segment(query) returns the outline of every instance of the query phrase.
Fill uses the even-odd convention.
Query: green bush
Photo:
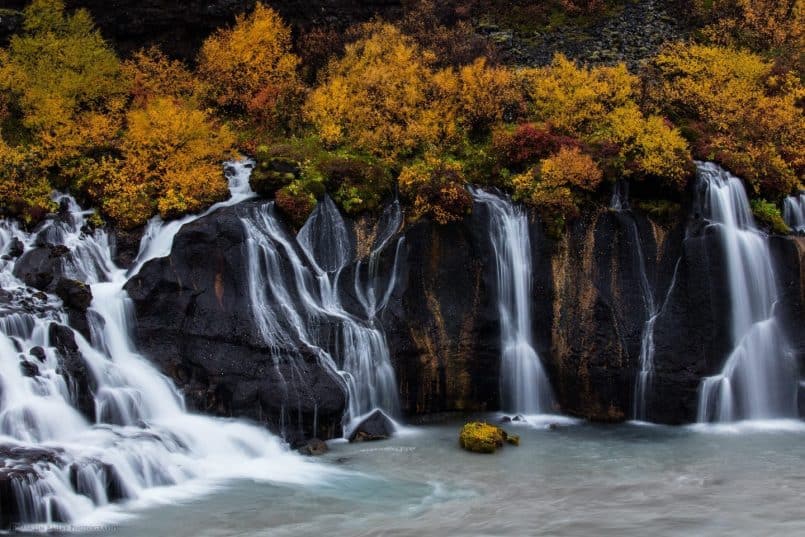
[[[751,203],[752,210],[755,218],[760,224],[779,234],[787,234],[792,231],[787,225],[782,217],[781,212],[778,206],[764,199],[753,199]]]

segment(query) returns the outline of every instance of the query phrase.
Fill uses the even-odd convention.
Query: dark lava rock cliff
[[[659,312],[655,328],[655,369],[647,403],[648,420],[674,424],[695,422],[700,379],[721,369],[729,352],[729,295],[718,238],[685,210],[669,223],[657,223],[639,211],[618,212],[603,208],[584,214],[558,242],[547,238],[536,215],[530,215],[533,276],[532,320],[535,345],[549,373],[557,402],[556,411],[596,421],[620,421],[632,418],[635,383],[640,367],[641,336],[649,315],[643,291],[647,283]],[[243,229],[238,218],[241,206],[219,210],[184,227],[177,236],[170,257],[149,262],[126,286],[136,306],[139,345],[185,392],[191,405],[198,410],[229,416],[245,416],[300,436],[328,437],[339,434],[345,401],[345,388],[311,356],[303,359],[304,374],[288,387],[282,369],[290,366],[294,349],[287,349],[288,363],[274,363],[276,352],[259,341],[250,311]],[[399,385],[402,410],[407,416],[446,411],[486,411],[499,409],[500,326],[492,248],[484,207],[476,205],[474,212],[462,222],[441,227],[425,220],[406,226],[399,256],[397,285],[380,319],[387,337]],[[802,336],[805,263],[805,238],[775,237],[771,240],[781,295],[778,311],[800,361],[805,354],[805,341]],[[380,271],[389,271],[393,260],[389,250],[379,261]],[[347,308],[353,299],[350,285],[343,284],[342,299]],[[347,222],[358,235],[363,223]],[[355,274],[347,272],[342,278],[349,283]]]

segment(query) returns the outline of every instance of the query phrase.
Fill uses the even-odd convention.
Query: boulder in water
[[[300,454],[308,456],[319,456],[324,454],[329,451],[327,444],[323,441],[317,438],[313,438],[298,450]]]
[[[56,286],[55,292],[62,300],[67,307],[75,309],[81,312],[86,312],[90,305],[93,297],[90,287],[85,283],[75,280],[67,278],[60,278]]]
[[[69,381],[71,397],[75,408],[91,421],[95,420],[95,403],[93,395],[97,388],[97,384],[77,346],[73,329],[57,323],[51,323],[49,330],[49,337],[53,345],[57,349],[59,356],[59,373],[66,377]]]
[[[14,237],[11,241],[8,250],[8,255],[14,258],[20,257],[24,252],[25,248],[23,243],[18,238]]]
[[[471,422],[464,425],[459,436],[459,442],[461,447],[466,450],[477,453],[493,453],[507,442],[514,445],[519,445],[519,436],[515,435],[508,435],[502,428],[482,422]]]
[[[392,436],[395,430],[393,422],[380,410],[375,410],[358,425],[352,432],[349,437],[349,442],[358,442],[384,440]]]

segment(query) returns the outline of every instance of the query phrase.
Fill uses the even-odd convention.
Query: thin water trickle
[[[713,163],[698,163],[697,168],[700,211],[717,233],[723,249],[731,306],[728,313],[733,347],[720,374],[702,380],[698,416],[699,422],[747,420],[796,417],[797,378],[795,365],[783,335],[774,316],[774,306],[777,299],[776,283],[767,238],[755,225],[748,199],[741,181]]]
[[[476,202],[482,204],[487,208],[489,216],[489,231],[496,265],[502,349],[500,380],[502,407],[505,411],[524,414],[544,414],[553,411],[554,398],[548,377],[533,343],[531,306],[534,301],[532,290],[532,254],[527,215],[508,199],[479,189],[473,189],[472,194]]]
[[[793,231],[801,233],[805,233],[805,191],[796,196],[789,196],[784,201],[783,216],[786,223]]]
[[[640,287],[645,313],[645,321],[641,336],[641,343],[639,359],[640,369],[637,374],[633,399],[633,419],[640,421],[648,421],[648,398],[655,366],[654,361],[655,348],[654,335],[655,326],[664,306],[672,292],[676,281],[678,262],[664,301],[660,305],[655,301],[654,292],[648,278],[646,261],[638,228],[635,220],[629,212],[630,208],[628,182],[620,181],[615,183],[609,209],[622,213],[628,219],[627,230],[633,249],[635,262],[640,278]]]

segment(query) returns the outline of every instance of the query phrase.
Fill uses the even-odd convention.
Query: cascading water
[[[356,419],[378,408],[393,417],[400,415],[397,386],[386,338],[377,316],[386,306],[396,283],[397,263],[403,238],[397,240],[393,265],[387,278],[380,278],[377,272],[378,257],[393,241],[403,219],[398,203],[392,204],[381,219],[369,257],[366,284],[361,284],[361,262],[354,263],[356,243],[333,201],[325,197],[295,238],[289,233],[276,216],[273,202],[253,207],[241,218],[247,237],[250,291],[253,313],[264,341],[280,353],[299,347],[297,342],[315,354],[321,362],[344,379],[350,397],[345,420],[348,428]],[[362,311],[348,311],[340,296],[341,274],[352,265],[355,271],[354,292]]]
[[[783,215],[786,224],[793,230],[800,233],[805,233],[805,191],[797,196],[789,196],[784,200]]]
[[[731,304],[729,313],[733,348],[721,373],[702,381],[697,421],[703,422],[796,417],[797,370],[774,315],[774,307],[777,296],[775,277],[766,236],[756,228],[744,188],[740,180],[712,163],[698,163],[697,168],[700,211],[718,234],[724,254]]]
[[[633,419],[640,421],[648,420],[647,406],[647,397],[651,384],[654,367],[654,356],[655,352],[654,333],[655,324],[675,285],[677,272],[676,268],[662,307],[657,304],[647,273],[646,261],[635,219],[628,214],[627,229],[633,246],[634,258],[640,278],[640,286],[645,312],[645,321],[641,337],[641,344],[639,360],[640,366],[635,385],[633,409]],[[611,210],[626,214],[630,211],[628,182],[620,181],[615,184],[610,205]]]
[[[525,414],[544,414],[553,410],[554,400],[550,383],[539,356],[533,345],[531,318],[532,289],[531,248],[527,215],[507,199],[479,189],[473,189],[472,194],[476,202],[484,205],[488,211],[490,236],[497,270],[498,301],[501,329],[501,361],[500,384],[503,410]]]
[[[148,497],[151,488],[182,484],[185,491],[213,484],[217,480],[239,476],[291,483],[314,482],[313,466],[288,453],[277,438],[260,428],[232,420],[221,420],[185,413],[182,396],[173,384],[137,353],[129,335],[133,318],[130,301],[123,288],[127,273],[113,264],[106,231],[87,229],[85,219],[91,212],[82,211],[71,197],[60,196],[61,214],[45,223],[37,233],[26,233],[9,221],[0,222],[0,305],[0,480],[0,524],[5,527],[23,524],[53,524],[79,521],[112,501]],[[26,251],[44,243],[57,246],[62,253],[61,275],[87,281],[94,297],[87,315],[91,339],[69,328],[67,316],[59,298],[27,287],[12,273],[16,262],[9,252],[22,246]],[[145,238],[138,266],[169,248],[178,227],[168,233],[163,229]],[[234,202],[241,200],[244,179],[248,185],[249,163],[235,163],[229,170]],[[76,384],[75,372],[86,371],[93,410],[79,411],[78,391],[88,388]],[[166,246],[152,244],[158,236]]]

